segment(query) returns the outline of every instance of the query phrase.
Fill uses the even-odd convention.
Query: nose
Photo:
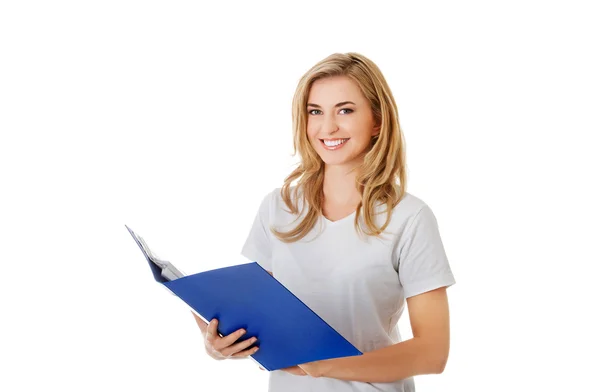
[[[324,118],[322,125],[322,131],[325,132],[330,135],[338,131],[338,126],[334,115],[325,115]]]

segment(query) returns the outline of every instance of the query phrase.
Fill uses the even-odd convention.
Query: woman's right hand
[[[257,341],[255,337],[252,337],[238,343],[234,343],[243,336],[246,332],[245,330],[241,329],[221,338],[217,331],[218,319],[213,319],[207,326],[204,335],[205,348],[208,355],[217,360],[244,358],[254,354],[258,351],[258,347],[247,348]],[[205,325],[207,324],[202,321]]]

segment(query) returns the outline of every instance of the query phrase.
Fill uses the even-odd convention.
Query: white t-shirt
[[[364,353],[391,345],[402,341],[397,324],[405,308],[405,299],[440,287],[453,285],[455,281],[447,259],[433,211],[422,200],[408,193],[394,209],[390,223],[382,237],[359,236],[354,227],[355,213],[333,222],[322,216],[309,234],[299,241],[287,244],[277,239],[267,227],[274,225],[279,231],[287,231],[301,221],[289,212],[280,195],[280,188],[276,188],[263,198],[241,254],[271,272],[273,276],[358,349]],[[325,377],[297,376],[277,369],[269,373],[269,392],[349,391],[414,391],[413,377],[391,383],[369,383],[341,380]],[[379,228],[385,220],[385,205],[379,204],[375,219]]]

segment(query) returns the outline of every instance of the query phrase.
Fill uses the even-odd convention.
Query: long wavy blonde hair
[[[374,137],[361,165],[356,170],[356,187],[361,195],[361,200],[357,207],[354,222],[355,230],[375,237],[384,232],[391,219],[392,209],[403,199],[406,189],[406,178],[404,137],[399,124],[397,106],[390,89],[382,73],[375,63],[363,55],[353,52],[348,53],[335,53],[318,62],[301,77],[293,98],[292,108],[293,130],[294,134],[293,155],[300,154],[300,161],[297,166],[285,179],[281,191],[281,197],[292,214],[299,215],[298,201],[300,193],[303,200],[303,211],[308,205],[308,212],[297,226],[288,232],[281,232],[270,226],[271,232],[281,241],[288,243],[300,240],[308,234],[323,213],[323,203],[324,163],[311,144],[307,135],[307,101],[312,84],[319,79],[336,76],[346,76],[355,81],[370,104],[377,124],[381,126],[379,134]],[[387,216],[383,226],[377,227],[374,216],[377,202],[387,205]],[[366,230],[361,227],[359,221],[361,208],[363,208]],[[297,180],[293,198],[291,196],[292,183]]]

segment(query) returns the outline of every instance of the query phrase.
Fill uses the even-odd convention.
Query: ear
[[[377,136],[379,134],[381,127],[382,126],[378,126],[374,127],[371,135],[373,136]]]

